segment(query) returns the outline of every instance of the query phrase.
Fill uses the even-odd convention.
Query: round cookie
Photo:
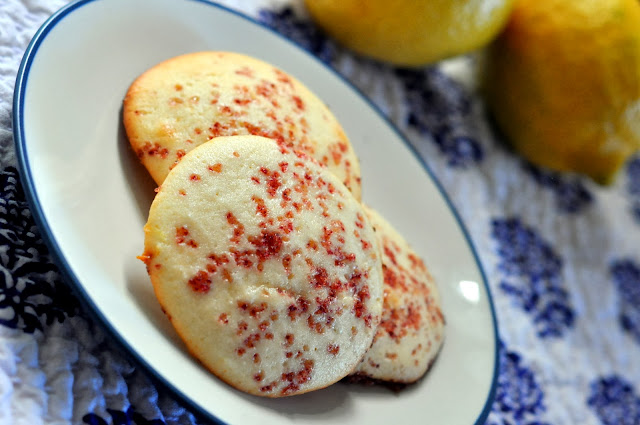
[[[218,377],[240,390],[260,396],[277,397],[303,393],[325,387],[348,375],[360,361],[373,340],[382,310],[382,265],[373,230],[361,205],[333,174],[303,153],[290,151],[270,139],[256,136],[231,136],[217,138],[194,149],[184,157],[165,179],[152,204],[145,230],[145,250],[141,258],[145,263],[160,304],[193,355]]]
[[[425,374],[438,354],[444,339],[444,318],[441,311],[439,293],[433,278],[422,260],[409,245],[405,239],[378,213],[369,207],[364,206],[366,213],[374,227],[381,252],[384,278],[384,298],[382,319],[375,336],[373,344],[349,379],[353,381],[382,381],[386,383],[407,384],[415,382]]]
[[[123,107],[123,121],[128,138],[134,150],[155,181],[160,185],[169,171],[182,156],[197,146],[215,137],[237,135],[258,135],[275,139],[283,146],[303,151],[325,165],[360,199],[360,172],[358,159],[346,135],[335,117],[321,100],[293,77],[265,62],[237,53],[208,51],[188,54],[169,59],[149,69],[136,79],[127,92]]]

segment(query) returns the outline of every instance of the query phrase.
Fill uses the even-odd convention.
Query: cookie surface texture
[[[322,101],[295,78],[267,63],[244,55],[227,52],[198,52],[171,58],[147,70],[130,86],[123,104],[123,121],[128,138],[134,150],[157,184],[161,184],[169,171],[185,153],[214,137],[237,135],[258,135],[276,139],[281,145],[303,151],[325,165],[360,199],[360,173],[359,162],[349,141],[337,119]]]
[[[277,397],[303,393],[328,386],[349,374],[357,365],[372,342],[382,312],[382,265],[373,230],[361,205],[333,174],[302,153],[289,151],[270,139],[256,136],[232,136],[213,139],[188,153],[164,180],[152,204],[145,230],[145,250],[141,258],[145,262],[159,302],[191,353],[219,378],[240,390],[260,396]]]
[[[422,260],[389,222],[373,209],[365,206],[367,214],[375,229],[381,251],[384,277],[384,299],[382,320],[380,324],[372,346],[354,372],[355,376],[391,383],[408,384],[415,382],[425,374],[438,354],[444,339],[444,318],[441,310],[439,293],[433,278]]]

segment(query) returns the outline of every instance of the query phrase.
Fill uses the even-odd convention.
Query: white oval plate
[[[28,47],[18,74],[14,100],[14,134],[23,183],[38,225],[60,267],[85,304],[137,361],[196,411],[221,422],[274,424],[335,422],[376,424],[423,422],[442,424],[483,424],[489,411],[496,383],[497,365],[497,332],[494,311],[484,276],[463,225],[436,180],[402,137],[356,89],[317,59],[276,33],[239,14],[202,0],[83,0],[61,9],[42,26]],[[317,392],[281,399],[264,399],[243,394],[222,383],[191,358],[157,304],[143,264],[135,258],[143,251],[143,230],[155,186],[129,148],[120,120],[122,99],[133,78],[160,61],[184,53],[203,50],[239,51],[266,61],[296,76],[329,105],[345,128],[361,160],[364,200],[387,217],[425,259],[439,284],[447,323],[444,349],[424,380],[396,395],[385,389],[338,384]]]

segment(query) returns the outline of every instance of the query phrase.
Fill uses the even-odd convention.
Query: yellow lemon
[[[512,14],[504,30],[487,50],[483,81],[487,104],[497,124],[518,152],[535,164],[555,169],[582,172],[603,185],[612,182],[621,166],[640,145],[640,2],[636,0],[516,0]]]
[[[418,66],[434,62],[447,57],[469,52],[487,44],[497,35],[506,22],[513,0],[305,0],[306,7],[317,24],[340,43],[361,54],[399,65]]]

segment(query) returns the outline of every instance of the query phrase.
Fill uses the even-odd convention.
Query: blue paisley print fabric
[[[107,425],[111,424],[116,425],[166,425],[166,422],[160,419],[154,419],[148,420],[143,416],[131,407],[125,411],[121,411],[112,409],[107,409],[110,418],[105,418],[93,413],[85,414],[82,419],[84,424],[91,425]]]
[[[47,249],[32,218],[30,210],[25,198],[16,169],[8,166],[0,175],[0,243],[2,247],[0,253],[0,324],[29,333],[42,329],[46,325],[51,325],[54,321],[61,322],[68,316],[77,314],[78,305],[67,284],[63,282],[56,267],[52,262]]]
[[[500,350],[500,370],[495,400],[492,409],[492,414],[487,424],[532,423],[529,419],[537,417],[546,411],[544,394],[533,371],[526,365],[519,353],[509,350],[501,343]]]
[[[590,206],[593,202],[593,197],[580,178],[569,178],[558,172],[553,172],[539,168],[529,163],[524,163],[523,168],[541,187],[554,193],[555,197],[555,204],[559,213],[564,213],[573,214],[581,212]]]
[[[611,274],[617,291],[619,296],[619,322],[622,329],[630,334],[639,345],[640,343],[640,265],[630,259],[623,259],[614,261],[611,267]]]
[[[428,68],[424,70],[417,70],[397,69],[396,74],[402,83],[406,91],[406,101],[410,111],[407,117],[407,124],[421,133],[430,136],[443,156],[448,166],[460,168],[470,167],[482,161],[485,152],[475,136],[470,124],[469,116],[471,109],[471,103],[469,95],[461,86],[436,68]]]
[[[635,425],[640,424],[640,397],[634,388],[634,384],[619,375],[611,375],[595,379],[591,384],[589,395],[587,402],[588,406],[593,410],[603,425]]]
[[[640,225],[640,156],[636,155],[627,165],[626,172],[628,179],[627,190],[630,206],[629,205],[630,211],[636,223]]]
[[[544,338],[560,337],[574,325],[575,315],[569,294],[563,285],[562,278],[563,260],[554,252],[552,247],[531,228],[522,223],[518,218],[492,220],[492,235],[498,244],[497,252],[501,259],[497,267],[504,277],[499,283],[499,288],[530,316],[539,337]]]
[[[278,10],[273,10],[263,9],[259,11],[259,19],[262,23],[280,33],[286,35],[288,39],[296,43],[323,61],[330,64],[337,54],[337,48],[334,42],[324,36],[319,28],[309,25],[308,21],[299,19],[290,7],[285,7]]]

